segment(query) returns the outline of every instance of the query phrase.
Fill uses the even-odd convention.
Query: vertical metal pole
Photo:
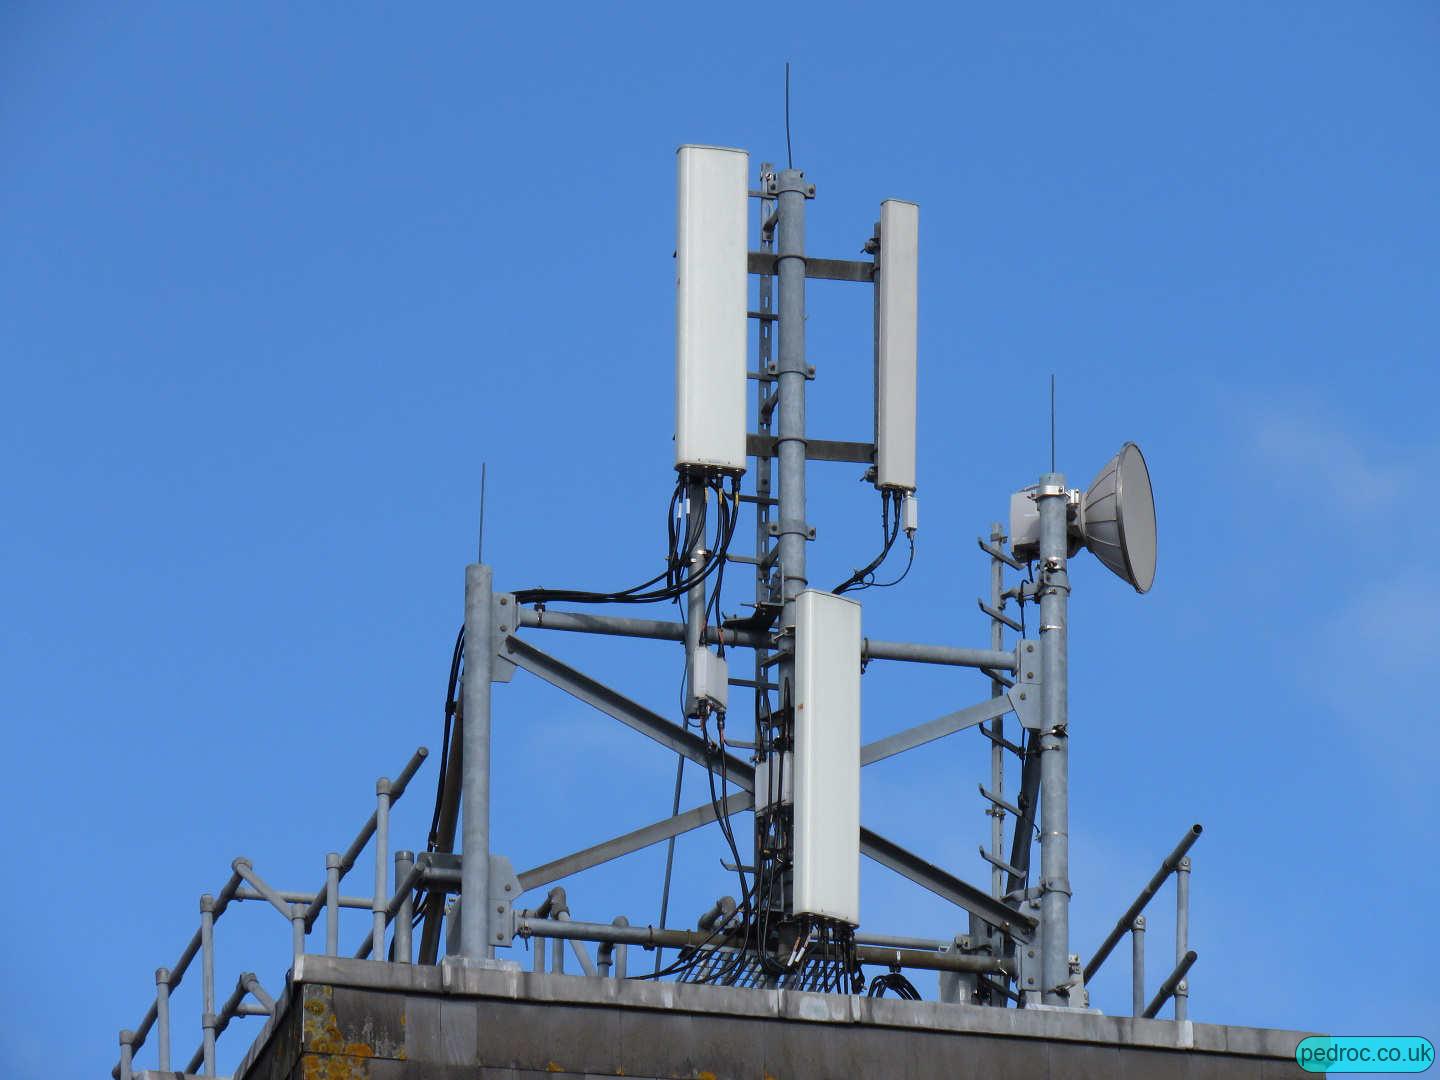
[[[292,927],[292,958],[297,961],[305,952],[305,920],[306,908],[304,904],[290,904],[290,916]]]
[[[627,945],[622,943],[615,946],[614,961],[614,977],[618,980],[624,980],[627,976]],[[629,923],[627,918],[622,915],[612,920],[613,925],[628,927]]]
[[[170,992],[170,970],[162,967],[155,971],[157,1018],[157,1045],[158,1067],[161,1072],[171,1071],[171,1031],[169,1002]]]
[[[494,646],[493,637],[493,576],[491,566],[473,564],[466,567],[465,594],[465,671],[462,692],[464,722],[462,726],[462,895],[465,899],[460,911],[461,955],[469,961],[483,960],[491,956],[489,938],[491,703]]]
[[[992,805],[987,810],[991,817],[991,853],[994,858],[1004,861],[1004,822],[1005,812],[1000,806]],[[998,797],[1004,796],[1004,747],[998,742],[991,742],[991,791]],[[992,555],[991,564],[991,607],[997,611],[1002,610],[1005,600],[1003,594],[1004,586],[1003,563]],[[991,618],[991,649],[999,650],[1004,648],[1004,625],[997,619]],[[997,866],[991,865],[991,892],[993,897],[998,898],[1004,895],[1003,871]],[[992,523],[990,541],[997,546],[1005,542],[1006,536],[1002,524]],[[1001,739],[1004,733],[1003,717],[996,717],[990,724],[990,732]],[[998,680],[992,680],[992,699],[1006,694],[1006,687]]]
[[[1184,960],[1189,950],[1189,910],[1191,859],[1186,855],[1179,862],[1175,871],[1177,891],[1176,940],[1176,962],[1177,966]],[[1177,1021],[1188,1020],[1188,974],[1177,984],[1174,994],[1174,1016]]]
[[[1145,944],[1146,922],[1144,915],[1137,915],[1133,921],[1131,929],[1132,933],[1132,1015],[1136,1017],[1142,1016],[1146,1006],[1146,999],[1144,994],[1145,972]]]
[[[774,182],[778,205],[776,226],[779,333],[776,386],[777,404],[776,451],[779,466],[778,521],[770,523],[777,531],[782,609],[781,628],[792,633],[795,625],[795,599],[808,583],[806,546],[809,533],[806,517],[806,392],[807,372],[805,334],[805,203],[810,190],[802,171],[791,168],[779,171]],[[788,717],[787,734],[793,733],[794,665],[792,637],[790,655],[778,665],[781,713]],[[788,914],[792,902],[787,874],[781,874],[777,885],[781,908]]]
[[[331,852],[326,854],[326,955],[335,957],[338,953],[339,925],[339,870],[341,859],[339,853]]]
[[[214,963],[213,932],[215,900],[211,894],[204,894],[200,899],[201,922],[202,994],[203,1067],[205,1076],[215,1076],[215,1036],[216,1023],[214,993]]]
[[[1069,584],[1066,565],[1068,545],[1068,499],[1062,474],[1050,473],[1041,478],[1037,498],[1040,520],[1040,631],[1042,682],[1042,727],[1040,735],[1042,832],[1041,840],[1042,998],[1043,1004],[1068,1005],[1068,993],[1060,989],[1069,982],[1069,905],[1071,893],[1068,870],[1068,658],[1067,625]]]
[[[807,587],[806,548],[808,528],[806,520],[806,388],[807,376],[805,333],[806,304],[805,299],[805,205],[810,189],[801,170],[788,169],[778,172],[776,187],[778,195],[777,254],[780,336],[778,355],[778,414],[777,453],[779,460],[779,556],[782,575],[783,626],[794,626],[794,598]],[[793,680],[793,662],[781,664],[782,685]]]
[[[376,782],[377,809],[376,816],[374,887],[372,902],[372,934],[371,957],[377,960],[385,960],[384,947],[388,901],[387,874],[390,855],[388,847],[389,816],[391,785],[389,779],[381,777]]]
[[[412,952],[411,935],[413,919],[413,888],[408,888],[397,911],[393,938],[395,962],[407,964],[412,963]],[[405,882],[414,865],[414,852],[402,849],[395,852],[394,861],[395,878],[397,887]]]
[[[551,969],[554,974],[565,974],[565,940],[557,937],[551,940]],[[554,918],[559,921],[561,916],[557,914]]]
[[[777,501],[774,497],[772,453],[764,448],[764,437],[773,435],[779,392],[774,373],[775,277],[762,273],[757,282],[757,362],[756,403],[757,431],[762,437],[762,445],[755,457],[753,471],[755,490],[755,600],[757,613],[780,600],[781,589],[775,580],[772,559],[777,543],[770,530],[776,514]],[[756,758],[768,775],[767,759],[772,750],[774,706],[767,686],[772,677],[768,662],[772,651],[764,645],[753,649],[755,742],[757,749]],[[769,882],[772,867],[768,867],[762,854],[776,828],[778,807],[770,807],[770,814],[755,814],[752,833],[752,863],[756,868],[756,905],[773,911],[776,899],[768,887],[761,889],[760,881]],[[760,190],[767,194],[760,199],[760,250],[774,252],[778,202],[773,194],[774,170],[769,162],[760,164]],[[761,985],[769,985],[766,975]]]
[[[120,1059],[119,1063],[120,1073],[119,1080],[133,1080],[133,1045],[135,1037],[134,1030],[124,1029],[119,1033],[120,1053]]]

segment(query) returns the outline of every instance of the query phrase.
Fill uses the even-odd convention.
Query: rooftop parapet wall
[[[273,1018],[235,1074],[237,1080],[516,1080],[521,1077],[598,1076],[714,1078],[913,1077],[1127,1078],[1209,1080],[1306,1076],[1294,1062],[1294,1049],[1306,1033],[1040,1009],[1014,1010],[786,991],[767,991],[505,971],[417,966],[304,956]]]

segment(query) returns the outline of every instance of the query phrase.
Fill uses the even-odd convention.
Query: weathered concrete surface
[[[871,1077],[1115,1080],[1218,1080],[1304,1076],[1292,1057],[1303,1033],[1053,1011],[1001,1009],[782,991],[760,991],[450,967],[438,968],[303,956],[276,1012],[236,1073],[236,1080],[509,1080],[540,1076],[727,1079]]]

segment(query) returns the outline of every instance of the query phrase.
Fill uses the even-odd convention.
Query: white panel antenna
[[[827,592],[806,589],[796,599],[794,801],[794,911],[859,925],[860,707],[861,606],[856,602]]]
[[[746,471],[746,422],[748,153],[741,150],[688,145],[678,149],[676,274],[676,468],[690,467],[736,474]]]
[[[916,416],[918,276],[918,204],[899,200],[887,200],[881,203],[880,240],[876,281],[878,304],[876,391],[876,486],[912,492],[916,486]]]

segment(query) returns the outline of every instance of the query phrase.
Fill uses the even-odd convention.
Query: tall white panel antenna
[[[794,910],[859,926],[860,702],[861,606],[857,602],[826,592],[806,590],[796,598],[794,801]]]
[[[676,467],[698,467],[738,474],[746,470],[746,414],[748,153],[740,150],[688,145],[678,149],[676,336]]]
[[[887,200],[881,203],[880,240],[877,277],[878,307],[876,378],[876,486],[912,492],[916,486],[916,414],[918,275],[918,204],[899,200]]]

